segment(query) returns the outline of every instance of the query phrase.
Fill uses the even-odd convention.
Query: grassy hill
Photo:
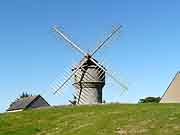
[[[50,108],[43,109],[27,110],[22,112],[10,113],[6,113],[0,114],[0,135],[122,135],[131,134],[133,135],[138,134],[160,135],[180,135],[180,104],[139,104],[135,105],[131,104],[109,104],[107,105],[101,105],[68,107]]]

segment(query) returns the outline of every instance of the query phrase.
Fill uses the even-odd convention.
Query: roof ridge
[[[39,95],[33,95],[35,96],[30,96],[19,98],[20,99],[24,99],[33,97],[37,97]]]

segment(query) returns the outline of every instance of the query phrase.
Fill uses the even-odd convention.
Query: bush
[[[27,92],[23,92],[20,96],[19,98],[22,98],[32,96],[32,94],[28,94]]]
[[[147,97],[143,99],[141,99],[137,102],[139,103],[159,103],[161,99],[160,97]]]

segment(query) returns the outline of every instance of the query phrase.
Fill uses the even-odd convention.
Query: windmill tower
[[[107,75],[110,77],[124,89],[122,90],[126,90],[128,89],[126,85],[121,82],[115,77],[101,64],[93,57],[95,53],[96,53],[110,40],[112,36],[120,30],[121,26],[117,27],[113,27],[113,28],[112,32],[108,35],[106,39],[99,44],[91,53],[87,53],[83,50],[76,44],[72,41],[60,30],[56,27],[53,27],[53,29],[57,34],[57,35],[65,40],[71,48],[73,48],[77,51],[83,55],[83,57],[79,64],[72,68],[72,72],[66,79],[63,83],[58,84],[58,86],[53,90],[55,90],[54,94],[55,94],[60,91],[62,91],[62,89],[68,82],[70,80],[73,78],[74,82],[73,85],[75,88],[76,92],[73,94],[75,99],[75,102],[69,101],[73,104],[93,104],[102,103],[102,90],[105,84],[105,75]]]
[[[104,87],[105,83],[105,74],[104,70],[102,70],[103,67],[96,69],[97,68],[96,63],[92,62],[95,61],[97,60],[93,59],[93,61],[90,59],[90,55],[86,55],[79,64],[83,63],[82,67],[75,73],[74,78],[74,85],[76,89],[76,95],[78,95],[77,99],[77,103],[80,104],[89,104],[102,103],[102,88]],[[83,101],[83,97],[85,98]],[[76,70],[76,67],[75,69],[72,70]]]

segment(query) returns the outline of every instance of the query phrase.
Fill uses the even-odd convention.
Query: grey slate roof
[[[10,105],[10,107],[6,110],[9,111],[23,109],[27,108],[28,106],[29,105],[36,99],[40,97],[40,95],[36,96],[31,96],[18,99]]]

